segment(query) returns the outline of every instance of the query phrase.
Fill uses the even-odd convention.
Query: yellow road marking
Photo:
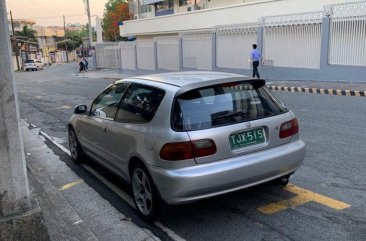
[[[289,208],[293,208],[310,202],[315,202],[337,210],[342,210],[351,207],[351,205],[325,196],[305,189],[299,187],[292,184],[290,184],[284,188],[287,191],[296,194],[296,196],[292,198],[269,204],[258,208],[259,211],[266,214],[273,214],[278,212]]]
[[[63,105],[63,106],[56,108],[55,107],[56,110],[65,109],[70,109],[71,107],[67,105]]]
[[[304,199],[304,198],[300,196],[296,196],[293,198],[277,202],[272,203],[268,205],[258,208],[259,211],[266,214],[273,214],[280,211],[290,208],[296,207],[297,206],[302,205],[310,201],[311,200]]]
[[[79,179],[75,181],[67,184],[63,186],[58,190],[63,191],[72,187],[79,184],[85,182],[81,179]]]

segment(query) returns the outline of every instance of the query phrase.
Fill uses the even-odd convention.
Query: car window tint
[[[226,83],[192,90],[182,94],[176,98],[174,105],[172,116],[173,129],[185,131],[205,129],[218,126],[234,124],[268,117],[280,114],[288,111],[268,90],[265,86],[256,89],[251,83],[244,82]]]
[[[90,114],[96,116],[104,118],[113,119],[114,119],[119,103],[128,85],[127,83],[121,83],[123,84],[119,84],[113,85],[108,88],[99,95],[94,101],[91,110]]]
[[[116,117],[116,121],[127,123],[146,123],[152,120],[165,94],[163,90],[152,87],[136,84],[131,84],[122,100]]]

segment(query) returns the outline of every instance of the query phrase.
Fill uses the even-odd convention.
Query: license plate
[[[230,135],[229,140],[230,145],[232,150],[249,146],[264,143],[265,141],[265,134],[263,128],[259,128],[257,129],[251,130],[237,133],[233,134]]]

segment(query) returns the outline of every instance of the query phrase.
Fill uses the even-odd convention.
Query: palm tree
[[[30,44],[38,45],[37,39],[36,36],[36,31],[32,29],[27,26],[23,26],[23,27],[22,31],[17,31],[15,32],[15,36],[18,42],[21,42],[25,47],[27,54],[27,56],[29,52],[29,48]],[[27,57],[28,59],[28,56]]]

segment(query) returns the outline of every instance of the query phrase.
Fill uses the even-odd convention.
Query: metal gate
[[[292,15],[268,17],[264,18],[262,23],[264,27],[263,40],[263,57],[265,65],[270,65],[278,67],[287,67],[313,69],[320,69],[321,36],[323,12],[315,12],[309,13]]]
[[[107,42],[105,43],[98,43],[96,46],[96,50],[97,68],[121,68],[121,55],[118,43],[114,42]]]
[[[330,6],[332,11],[331,20],[329,62],[330,64],[341,65],[366,66],[366,1],[334,5]]]
[[[250,24],[231,25],[219,26],[215,27],[216,31],[216,61],[217,67],[222,68],[231,68],[250,69],[250,65],[248,62],[248,60],[252,46],[252,44],[257,43],[257,37],[258,23],[248,23]]]
[[[154,70],[156,69],[155,47],[155,42],[152,38],[151,40],[137,40],[136,42],[137,56],[137,68],[141,69]]]
[[[157,65],[159,69],[175,70],[179,70],[180,68],[179,58],[180,58],[179,42],[179,38],[177,37],[158,37],[156,38],[155,38],[157,50]]]
[[[119,45],[121,55],[122,65],[122,69],[135,70],[136,68],[136,43],[134,42],[120,42]]]
[[[212,60],[213,52],[212,54],[213,42],[212,40],[213,36],[213,30],[204,31],[184,32],[179,34],[182,39],[183,57],[183,68],[189,68],[205,70],[212,70]]]

